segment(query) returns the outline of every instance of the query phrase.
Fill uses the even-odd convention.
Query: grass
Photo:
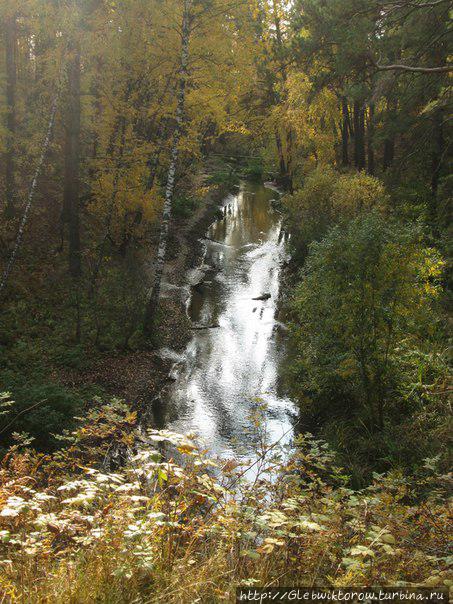
[[[288,460],[278,446],[256,452],[267,460],[254,481],[240,479],[241,470],[233,460],[216,460],[200,449],[190,435],[184,436],[165,431],[151,431],[139,449],[134,416],[123,403],[116,401],[93,410],[83,426],[68,438],[68,447],[47,457],[16,445],[5,458],[0,473],[0,589],[7,601],[35,603],[213,602],[234,601],[236,586],[315,585],[319,586],[376,585],[452,585],[448,553],[449,528],[444,476],[438,476],[433,459],[417,477],[406,477],[398,473],[376,477],[371,486],[359,492],[348,488],[348,478],[335,464],[335,457],[325,444],[308,435],[299,439],[298,447]],[[114,468],[111,461],[129,451],[127,464]],[[418,495],[429,490],[429,499]]]

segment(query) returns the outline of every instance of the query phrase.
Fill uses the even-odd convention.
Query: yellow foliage
[[[333,210],[337,217],[352,218],[362,211],[368,211],[374,208],[385,211],[388,204],[389,197],[382,182],[378,179],[364,173],[359,173],[355,174],[339,176],[334,188],[332,199]]]
[[[317,95],[313,96],[313,90],[309,75],[305,73],[296,71],[289,74],[281,89],[287,100],[281,105],[277,105],[273,112],[273,119],[277,127],[285,126],[291,129],[295,136],[296,153],[311,160],[314,166],[320,163],[333,163],[335,156],[335,143],[334,126],[339,117],[339,110],[337,97],[328,88],[323,88]]]

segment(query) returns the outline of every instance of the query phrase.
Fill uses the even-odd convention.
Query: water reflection
[[[281,266],[286,256],[285,245],[281,233],[281,218],[272,208],[269,200],[275,197],[275,192],[259,184],[245,183],[234,197],[229,197],[223,218],[211,225],[204,263],[210,267],[202,285],[194,290],[189,309],[190,318],[197,324],[219,324],[219,328],[196,331],[187,348],[186,357],[166,403],[167,427],[180,432],[195,431],[210,450],[221,455],[250,456],[253,452],[251,412],[259,398],[266,403],[265,429],[271,442],[285,436],[281,442],[291,441],[296,408],[289,399],[278,392],[279,368],[285,357],[284,332],[279,327],[275,317]],[[252,300],[265,293],[271,294],[270,299],[263,301]]]

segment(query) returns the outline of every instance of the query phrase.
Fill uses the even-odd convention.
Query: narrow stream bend
[[[279,291],[281,267],[287,255],[280,216],[272,207],[271,200],[279,195],[275,191],[261,184],[247,182],[241,184],[239,191],[225,198],[223,208],[224,216],[212,225],[207,234],[204,264],[209,267],[201,285],[193,289],[188,309],[189,315],[195,325],[220,325],[216,328],[196,330],[186,350],[186,358],[180,366],[166,403],[167,427],[180,433],[196,432],[201,442],[211,451],[224,457],[253,458],[255,447],[251,414],[254,408],[263,403],[265,407],[262,426],[270,443],[281,439],[281,444],[288,444],[293,436],[293,427],[297,413],[296,406],[280,392],[279,383],[280,370],[286,354],[284,326],[275,319]],[[270,299],[260,301],[252,299],[270,293]]]

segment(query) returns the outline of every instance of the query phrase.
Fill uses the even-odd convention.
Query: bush
[[[0,429],[3,433],[2,440],[6,446],[11,440],[11,434],[16,433],[28,433],[33,439],[34,446],[39,450],[46,451],[58,448],[60,442],[53,436],[67,429],[73,429],[77,423],[74,417],[81,410],[82,401],[79,395],[60,385],[49,383],[36,383],[14,384],[6,384],[14,403],[9,409],[9,413],[0,418]]]
[[[127,349],[132,341],[137,338],[141,325],[146,294],[146,290],[143,286],[143,271],[136,258],[132,254],[123,259],[106,263],[98,283],[95,302],[86,299],[85,314],[85,333],[89,334],[96,348],[105,351],[111,351],[121,349]]]
[[[243,467],[235,460],[210,459],[191,437],[165,431],[150,431],[147,436],[148,446],[144,448],[142,435],[139,453],[129,455],[126,463],[114,472],[105,469],[105,458],[115,444],[131,450],[134,442],[134,416],[117,402],[89,414],[85,425],[78,430],[67,449],[44,459],[30,450],[12,450],[0,466],[0,587],[7,600],[30,602],[122,603],[127,602],[234,602],[236,586],[294,585],[343,586],[354,585],[451,586],[447,545],[449,513],[446,491],[448,478],[439,474],[435,459],[427,460],[421,473],[406,478],[398,473],[374,477],[371,487],[358,492],[348,488],[348,481],[329,446],[307,434],[298,438],[296,449],[290,460],[278,445],[255,469],[257,476],[253,482],[243,478]],[[419,499],[427,491],[430,499]],[[163,447],[170,455],[162,456]]]
[[[326,234],[330,227],[339,222],[346,219],[351,219],[374,208],[385,211],[388,205],[388,198],[383,185],[379,180],[363,173],[340,175],[328,166],[320,166],[306,178],[303,188],[290,195],[285,196],[284,200],[289,216],[289,225],[293,234],[293,242],[296,253],[296,261],[306,255],[310,243],[321,240]]]
[[[55,343],[54,347],[50,352],[50,356],[57,367],[64,367],[78,370],[82,370],[88,366],[88,357],[86,351],[82,345],[75,345],[68,347],[67,345]]]
[[[374,177],[361,172],[350,175],[343,175],[339,177],[335,184],[332,199],[332,209],[334,221],[337,222],[344,219],[353,219],[361,213],[376,209],[384,212],[388,206],[389,198],[381,181]]]
[[[435,324],[432,302],[439,292],[438,282],[443,264],[437,253],[422,246],[415,231],[389,222],[375,211],[368,215],[361,215],[349,223],[334,227],[323,241],[311,245],[301,281],[296,290],[293,302],[293,338],[296,354],[292,369],[297,394],[306,413],[322,425],[346,420],[342,428],[336,427],[338,446],[350,449],[358,424],[362,440],[364,435],[368,448],[377,432],[385,429],[391,415],[395,420],[395,401],[400,401],[403,418],[410,416],[405,373],[401,366],[401,346],[419,348],[432,331]],[[382,452],[370,452],[371,457],[386,457]]]
[[[306,180],[303,188],[298,190],[292,195],[286,195],[283,199],[289,214],[289,225],[293,234],[293,240],[298,251],[305,255],[309,244],[322,238],[332,223],[332,198],[337,178],[335,171],[329,167],[321,167],[314,171]]]
[[[193,196],[189,196],[179,195],[174,198],[172,207],[173,215],[178,218],[189,218],[200,204],[200,200]]]
[[[251,157],[245,158],[243,172],[244,176],[255,179],[262,179],[264,171],[263,159],[257,156],[255,157]]]

